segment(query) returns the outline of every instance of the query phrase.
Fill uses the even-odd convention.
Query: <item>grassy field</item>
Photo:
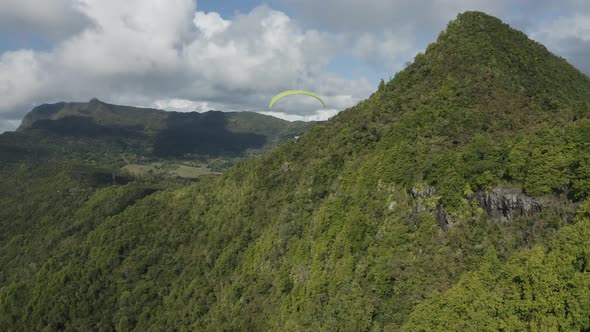
[[[220,173],[211,171],[207,166],[203,165],[170,164],[161,162],[152,162],[154,163],[138,164],[131,164],[121,167],[123,171],[135,177],[156,176],[177,177],[194,179],[205,175],[218,174],[222,174]]]

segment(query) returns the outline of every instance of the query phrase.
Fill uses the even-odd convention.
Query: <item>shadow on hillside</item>
[[[48,131],[61,136],[66,136],[89,137],[91,138],[109,136],[110,137],[123,137],[130,138],[139,136],[140,126],[134,127],[121,127],[105,126],[98,124],[90,117],[78,116],[69,116],[58,120],[40,120],[35,122],[32,126],[33,129],[40,129]]]
[[[179,156],[190,153],[201,154],[207,154],[213,156],[241,156],[247,149],[254,148],[262,148],[267,142],[266,136],[249,133],[237,133],[226,130],[227,118],[225,114],[221,112],[208,112],[203,114],[187,113],[170,113],[167,122],[167,128],[159,133],[156,138],[154,149],[154,153],[158,156],[162,157],[171,156]]]
[[[49,154],[49,152],[41,146],[38,146],[32,143],[28,140],[26,135],[20,132],[7,132],[0,135],[0,167],[7,163],[24,161],[35,162],[47,158]]]
[[[26,159],[30,152],[24,148],[16,146],[3,145],[0,141],[0,162],[12,162]]]

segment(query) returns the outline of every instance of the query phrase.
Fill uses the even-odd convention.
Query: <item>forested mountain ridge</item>
[[[306,132],[298,141],[290,140],[258,158],[239,162],[220,177],[205,179],[193,185],[146,193],[138,182],[109,186],[84,194],[48,195],[54,204],[19,208],[8,204],[0,210],[15,226],[1,244],[0,327],[7,329],[123,330],[411,330],[590,330],[590,251],[590,204],[590,79],[525,35],[483,13],[469,12],[459,15],[427,50],[366,100]],[[540,196],[550,197],[551,204],[501,220],[490,214],[478,198],[517,190],[522,201],[540,202]],[[29,180],[31,171],[24,166],[17,175]],[[25,189],[40,193],[35,184]],[[77,180],[55,178],[57,183]]]
[[[89,102],[60,102],[53,104],[44,104],[36,107],[25,116],[20,126],[17,130],[22,131],[33,128],[42,128],[47,125],[46,121],[54,121],[70,117],[86,117],[90,120],[98,125],[117,127],[136,128],[141,130],[153,132],[165,128],[167,113],[161,110],[145,108],[140,108],[116,105],[105,103],[93,97]],[[73,135],[74,133],[63,132],[67,134]]]
[[[222,157],[243,157],[250,153],[266,150],[280,142],[302,134],[315,122],[288,121],[273,117],[252,112],[227,112],[211,111],[203,113],[191,112],[187,113],[169,112],[160,110],[108,104],[95,98],[87,102],[58,103],[40,105],[26,115],[16,133],[5,133],[0,140],[0,144],[7,146],[20,146],[31,155],[33,150],[42,155],[57,154],[61,157],[65,154],[71,154],[74,159],[90,154],[96,155],[101,150],[108,154],[116,156],[120,153],[156,158],[195,158],[195,156]],[[65,145],[69,149],[58,149]]]

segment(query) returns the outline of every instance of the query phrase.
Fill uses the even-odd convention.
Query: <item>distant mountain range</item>
[[[177,158],[203,156],[214,158],[237,158],[262,151],[280,142],[302,134],[316,123],[298,121],[292,122],[253,112],[229,112],[211,111],[203,113],[192,112],[188,113],[168,112],[162,110],[115,105],[93,99],[85,103],[74,102],[70,103],[63,102],[38,106],[26,115],[17,131],[0,136],[0,151],[12,150],[12,157],[17,150],[30,155],[75,155],[96,154],[101,151],[107,154],[125,153],[156,158]],[[8,158],[9,153],[4,153],[0,158]]]

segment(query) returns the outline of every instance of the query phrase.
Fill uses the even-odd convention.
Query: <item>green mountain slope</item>
[[[6,204],[2,210],[12,223],[32,223],[25,234],[15,230],[0,243],[3,270],[0,275],[0,325],[1,329],[132,330],[395,330],[469,329],[482,321],[481,329],[530,329],[559,326],[563,330],[589,329],[589,254],[584,236],[590,223],[587,201],[590,193],[590,79],[519,32],[480,12],[462,13],[416,61],[360,104],[309,130],[298,141],[290,140],[258,158],[237,163],[220,177],[209,178],[192,185],[146,192],[137,181],[122,185],[105,186],[73,201],[72,205],[28,206],[25,216],[16,204]],[[468,314],[463,325],[456,315]]]
[[[590,254],[590,204],[586,204],[574,226],[566,227],[560,231],[554,242],[548,247],[537,245],[519,252],[511,257],[506,263],[501,264],[492,254],[478,270],[464,274],[454,287],[442,293],[436,293],[417,307],[410,317],[408,324],[404,327],[407,331],[458,330],[543,330],[550,331],[587,329],[590,324],[590,280],[588,267]]]

